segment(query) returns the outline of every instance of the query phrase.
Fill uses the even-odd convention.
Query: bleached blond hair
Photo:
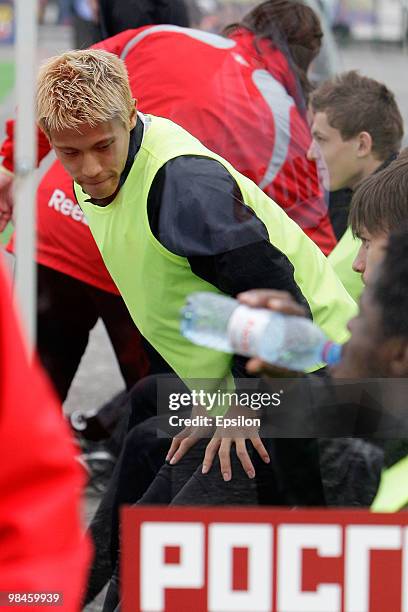
[[[64,129],[78,129],[82,123],[94,127],[103,122],[118,118],[127,126],[135,104],[131,93],[127,70],[123,61],[114,54],[101,50],[79,50],[67,52],[49,59],[39,70],[37,89],[37,120],[42,130],[49,136],[51,130],[60,131]]]

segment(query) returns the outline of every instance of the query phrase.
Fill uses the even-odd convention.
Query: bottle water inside
[[[333,365],[340,360],[341,347],[327,339],[323,331],[310,320],[304,317],[286,315],[265,309],[248,307],[229,297],[209,292],[198,292],[188,295],[187,304],[182,310],[181,333],[193,343],[220,351],[258,357],[269,363],[293,370],[304,371],[323,363]]]

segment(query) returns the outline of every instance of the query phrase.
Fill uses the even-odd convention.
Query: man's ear
[[[136,126],[137,118],[137,101],[138,100],[134,99],[134,107],[131,112],[130,119],[130,129],[132,129]]]
[[[390,340],[392,348],[390,356],[389,366],[390,372],[390,377],[408,377],[408,341],[406,338],[402,338],[398,337]]]
[[[358,138],[358,144],[357,157],[366,157],[372,153],[372,137],[368,132],[364,131],[359,133]]]

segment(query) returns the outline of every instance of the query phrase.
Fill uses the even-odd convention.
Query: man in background
[[[403,135],[403,121],[393,94],[386,86],[379,82],[350,71],[325,82],[311,94],[310,107],[313,115],[311,128],[313,140],[308,153],[309,159],[315,160],[325,189],[331,192],[347,189],[352,193],[359,183],[375,172],[379,171],[396,158],[400,148]],[[351,230],[347,228],[348,205],[343,203],[339,214],[339,209],[331,213],[339,242],[329,256],[330,261],[343,284],[352,296],[357,300],[362,290],[361,278],[352,271],[352,265],[360,246],[359,242],[353,239]]]

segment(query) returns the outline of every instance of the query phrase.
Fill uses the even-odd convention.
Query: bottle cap
[[[331,341],[328,341],[325,345],[323,351],[323,360],[327,365],[331,366],[335,365],[340,362],[341,358],[342,350],[342,346]]]

